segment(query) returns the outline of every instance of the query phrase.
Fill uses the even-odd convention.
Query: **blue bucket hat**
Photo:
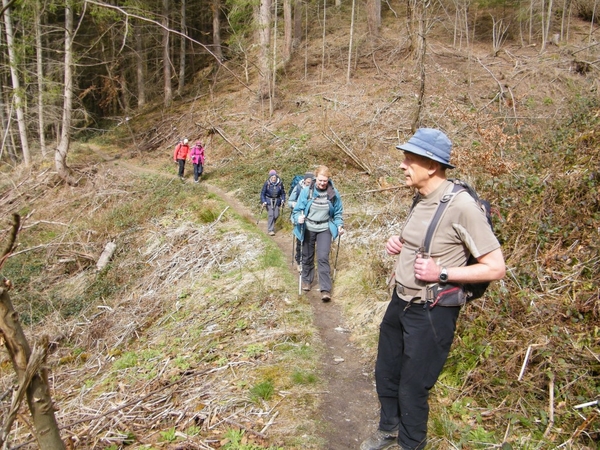
[[[429,128],[419,128],[407,143],[399,145],[395,148],[419,155],[440,163],[449,168],[455,168],[450,163],[450,156],[452,148],[452,144],[449,138],[442,132],[438,130]]]

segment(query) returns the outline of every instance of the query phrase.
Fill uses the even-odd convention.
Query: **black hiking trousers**
[[[437,306],[431,309],[428,304],[409,303],[400,299],[394,289],[392,297],[380,326],[380,333],[375,371],[377,393],[381,404],[379,429],[385,431],[398,431],[398,443],[403,450],[421,450],[426,446],[427,424],[429,411],[428,398],[429,392],[437,380],[448,356],[453,339],[460,307],[445,307]]]
[[[184,176],[185,162],[187,161],[184,159],[177,159],[178,167],[178,176],[181,178],[185,177]]]

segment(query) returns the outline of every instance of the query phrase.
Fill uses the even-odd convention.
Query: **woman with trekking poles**
[[[327,166],[318,166],[315,172],[315,177],[310,186],[301,191],[292,214],[292,221],[294,225],[294,235],[302,242],[301,277],[301,287],[303,291],[310,291],[315,275],[315,251],[317,262],[318,278],[322,301],[327,302],[331,301],[332,282],[330,270],[329,255],[332,242],[344,233],[343,222],[343,207],[341,198],[331,179],[331,172]]]

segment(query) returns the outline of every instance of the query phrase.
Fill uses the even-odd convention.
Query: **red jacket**
[[[186,160],[190,149],[190,148],[188,144],[178,143],[176,147],[175,146],[174,157],[174,161],[181,159]]]

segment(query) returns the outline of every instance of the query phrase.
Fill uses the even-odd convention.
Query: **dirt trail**
[[[361,441],[375,430],[377,414],[375,408],[378,403],[374,388],[369,375],[374,367],[365,365],[360,352],[352,343],[341,312],[340,300],[336,298],[334,285],[333,300],[327,304],[321,301],[317,285],[310,292],[304,293],[310,301],[313,311],[314,323],[319,332],[324,348],[321,364],[321,371],[327,384],[327,390],[323,393],[320,412],[322,425],[320,435],[326,443],[323,450],[343,450],[358,449]],[[203,181],[202,186],[228,203],[233,210],[241,216],[252,217],[252,212],[234,197],[209,182]],[[103,153],[99,147],[90,146],[91,150],[107,162],[119,165],[137,173],[153,173],[168,176],[163,172],[150,166],[142,166],[120,159],[114,159]],[[287,259],[290,271],[297,277],[297,269],[291,260],[292,250],[292,239],[290,233],[279,231],[273,238],[284,255],[291,255]],[[266,233],[266,220],[261,220],[257,227]]]
[[[343,318],[339,301],[335,296],[335,285],[332,302],[326,303],[321,302],[318,286],[313,286],[312,290],[306,294],[313,309],[314,323],[319,331],[324,347],[321,370],[329,388],[323,395],[321,410],[323,427],[320,434],[326,442],[325,450],[341,450],[358,449],[361,441],[372,432],[376,427],[374,406],[378,404],[374,387],[368,374],[373,367],[365,367],[359,351],[352,343]],[[272,237],[287,258],[289,269],[297,276],[296,266],[292,262],[292,239],[290,233],[281,231]],[[252,216],[251,212],[236,199],[213,185],[206,183],[204,185],[208,190],[224,199],[239,215]],[[266,233],[266,222],[262,219],[257,226]]]

